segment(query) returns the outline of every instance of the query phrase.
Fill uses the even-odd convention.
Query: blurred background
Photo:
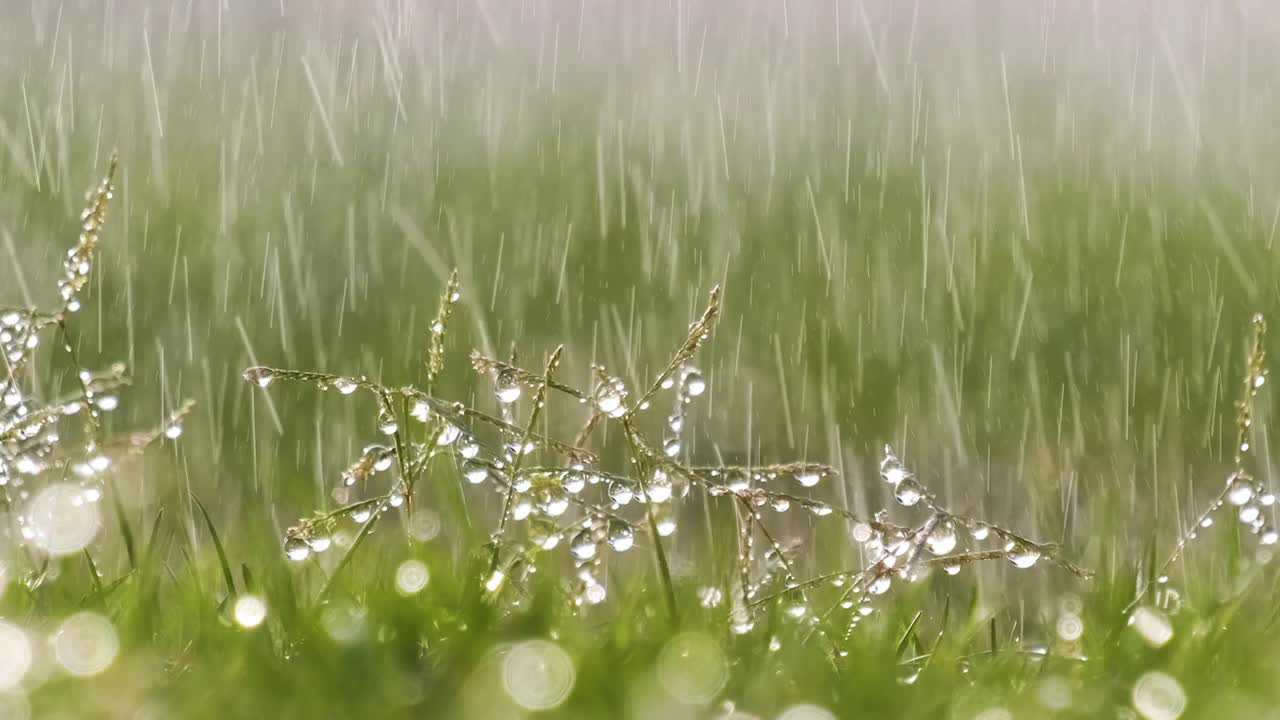
[[[74,326],[86,364],[127,361],[137,381],[109,422],[116,430],[154,424],[183,396],[200,403],[181,443],[118,481],[139,517],[200,492],[229,536],[279,531],[329,500],[340,470],[377,436],[373,404],[293,386],[253,393],[239,375],[250,364],[362,374],[396,385],[420,380],[427,327],[450,269],[460,269],[463,291],[441,395],[495,411],[491,385],[464,361],[472,347],[537,367],[556,344],[565,344],[564,381],[587,387],[590,363],[602,363],[637,389],[665,365],[714,284],[724,286],[723,322],[698,361],[710,385],[690,420],[690,457],[699,462],[807,459],[835,463],[844,475],[817,493],[865,512],[889,502],[875,466],[887,441],[950,503],[1068,546],[1085,561],[1145,545],[1158,530],[1163,546],[1220,487],[1229,464],[1250,315],[1280,308],[1280,177],[1275,60],[1280,49],[1280,14],[1267,2],[735,2],[568,0],[337,3],[5,1],[0,29],[0,303],[48,303],[86,191],[118,147],[122,169],[89,299]],[[1256,429],[1262,479],[1273,473],[1267,418],[1275,396],[1264,393]],[[548,419],[564,438],[582,421],[583,409],[553,402]]]

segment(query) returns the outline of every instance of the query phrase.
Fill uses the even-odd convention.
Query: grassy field
[[[21,394],[0,410],[0,717],[702,717],[1191,718],[1280,717],[1280,609],[1272,550],[1276,394],[1257,380],[1255,313],[1280,324],[1280,142],[1273,130],[1280,14],[1257,2],[1081,8],[1029,3],[747,2],[373,2],[323,5],[66,1],[0,9],[0,307],[46,325],[40,346],[1,377]],[[76,313],[58,296],[88,190],[105,175],[114,149],[120,161]],[[931,494],[909,507],[881,477],[887,443]],[[35,470],[21,417],[60,406],[57,434]],[[1228,502],[1197,526],[1237,470],[1257,479],[1242,503]],[[653,498],[656,470],[672,481],[672,500],[619,504],[613,486]],[[584,422],[608,409],[614,380],[628,391],[619,412],[579,439]],[[432,329],[453,270],[459,291],[443,333]],[[945,531],[954,522],[965,563],[951,576]],[[529,371],[515,382],[495,366],[473,367],[471,352]],[[783,464],[770,479],[709,470]],[[361,459],[384,468],[347,486],[343,474]],[[108,378],[77,379],[123,361],[129,385]],[[539,405],[548,358],[562,345],[553,385]],[[634,405],[668,368],[675,386]],[[890,589],[841,608],[883,574]],[[85,387],[96,391],[97,420],[82,411]],[[1245,381],[1257,383],[1241,436]],[[973,537],[978,518],[997,527],[985,541]],[[1034,549],[1040,562],[1021,570],[1012,561]]]

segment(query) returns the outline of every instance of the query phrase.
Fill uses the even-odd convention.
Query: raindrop
[[[384,435],[390,436],[395,434],[400,429],[395,415],[384,408],[379,412],[378,419],[378,431]]]
[[[430,574],[426,565],[417,559],[409,559],[401,563],[397,568],[395,576],[395,582],[397,590],[401,595],[407,596],[415,594],[425,588],[429,581]]]
[[[636,492],[635,483],[629,479],[619,478],[610,481],[608,490],[611,500],[618,505],[628,505],[635,496]]]
[[[795,475],[796,482],[805,487],[813,487],[817,485],[821,479],[821,473],[814,471],[803,471]]]
[[[72,615],[62,622],[52,635],[50,639],[54,655],[59,665],[69,674],[79,677],[89,677],[103,672],[113,661],[119,651],[119,641],[115,627],[108,619],[94,612],[85,611]]]
[[[598,382],[593,394],[595,405],[600,412],[611,417],[619,417],[626,412],[623,402],[627,393],[621,381],[617,379],[610,379]]]
[[[1132,701],[1135,710],[1147,720],[1173,720],[1181,716],[1186,707],[1187,698],[1184,690],[1174,678],[1162,672],[1150,671],[1139,678],[1132,691]]]
[[[267,607],[262,598],[251,594],[246,594],[237,598],[233,609],[233,615],[237,624],[245,628],[254,628],[261,624],[265,619],[267,612]]]
[[[354,392],[359,386],[357,382],[348,378],[343,377],[333,378],[332,383],[333,388],[343,395],[349,395]]]
[[[510,404],[516,401],[521,395],[521,389],[516,372],[509,370],[504,370],[499,372],[496,378],[495,391],[496,396],[499,402],[505,404]]]
[[[685,391],[689,397],[696,397],[702,395],[706,388],[706,383],[702,376],[700,371],[695,368],[689,368],[684,375],[684,387]]]
[[[608,524],[607,529],[607,542],[612,549],[617,552],[624,552],[630,549],[634,543],[634,534],[630,525],[623,521],[616,519],[611,519]]]
[[[945,555],[953,551],[957,544],[957,536],[955,524],[951,519],[945,519],[937,523],[926,539],[926,547],[933,555]]]
[[[1139,606],[1131,614],[1128,620],[1128,624],[1146,643],[1155,648],[1161,648],[1172,639],[1174,633],[1172,625],[1166,614],[1155,608],[1144,606]]]
[[[891,577],[887,574],[883,574],[874,578],[868,585],[867,589],[870,594],[875,595],[881,595],[888,591],[891,585]]]
[[[288,537],[284,544],[284,551],[289,559],[296,562],[300,562],[307,559],[313,550],[304,539],[297,537]]]
[[[918,503],[923,496],[923,487],[913,477],[907,476],[897,483],[894,495],[897,502],[905,507],[911,507]]]
[[[1248,476],[1242,473],[1235,473],[1232,476],[1228,485],[1227,494],[1227,498],[1231,504],[1238,506],[1243,506],[1253,498],[1255,491],[1254,485],[1252,479]]]
[[[450,423],[445,423],[436,439],[437,446],[446,446],[450,445],[458,439],[461,434],[461,430],[456,426]]]
[[[667,472],[661,468],[655,468],[645,487],[646,494],[650,502],[657,503],[664,503],[671,499],[673,492],[673,488],[671,480]]]
[[[242,377],[246,382],[257,385],[260,388],[267,388],[276,378],[275,371],[269,368],[263,367],[251,367],[243,372]]]
[[[880,467],[880,473],[885,482],[896,486],[911,475],[897,456],[891,446],[886,444],[884,448],[884,457],[881,462]]]
[[[572,690],[575,680],[575,668],[569,655],[555,643],[540,639],[522,642],[511,648],[503,661],[502,672],[503,688],[515,703],[526,710],[535,711],[549,710],[562,704]]]
[[[581,561],[586,561],[591,559],[596,555],[597,549],[593,528],[587,527],[577,533],[572,539],[570,545],[570,550],[577,559]]]
[[[1034,566],[1040,558],[1040,552],[1032,547],[1015,542],[1012,546],[1006,550],[1006,558],[1016,567],[1020,569],[1026,569]]]

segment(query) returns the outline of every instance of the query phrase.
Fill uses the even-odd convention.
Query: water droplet
[[[795,475],[796,482],[805,487],[813,487],[818,484],[822,477],[820,473],[815,471],[803,471]]]
[[[629,504],[636,494],[636,489],[634,481],[626,478],[617,478],[610,481],[608,490],[611,500],[618,505],[625,505]]]
[[[450,423],[445,423],[437,437],[436,442],[438,446],[446,446],[450,445],[458,439],[461,434],[461,430],[456,426]]]
[[[237,598],[233,608],[233,615],[236,623],[245,628],[253,628],[258,626],[266,619],[267,609],[264,599],[252,594],[245,594]]]
[[[1015,542],[1012,546],[1006,550],[1006,557],[1011,564],[1020,569],[1026,569],[1034,566],[1040,558],[1040,552],[1032,547]]]
[[[94,612],[85,611],[72,615],[62,622],[50,637],[53,653],[58,663],[68,674],[79,677],[88,677],[99,674],[108,668],[115,658],[119,649],[119,641],[115,627],[108,619]]]
[[[867,589],[870,594],[875,595],[881,595],[889,590],[892,581],[890,575],[883,574],[876,577],[868,584]]]
[[[0,690],[7,690],[18,686],[31,667],[33,659],[33,654],[30,640],[23,628],[0,619]]]
[[[688,396],[693,397],[697,397],[703,394],[706,388],[706,384],[700,371],[695,368],[688,368],[684,376],[684,389]]]
[[[396,434],[399,429],[398,422],[394,414],[384,408],[379,412],[378,419],[378,431],[384,435],[390,436]]]
[[[331,385],[338,392],[343,395],[349,395],[354,392],[359,386],[357,382],[351,379],[343,377],[337,377],[332,380]]]
[[[624,552],[630,549],[634,543],[634,534],[630,525],[623,521],[616,519],[610,519],[607,528],[607,542],[612,549],[617,552]]]
[[[586,561],[592,559],[596,555],[597,549],[593,528],[587,527],[577,533],[572,539],[570,545],[570,550],[577,559],[582,561]]]
[[[78,552],[90,544],[96,535],[102,522],[96,503],[87,501],[83,488],[68,484],[53,484],[43,488],[33,499],[27,509],[25,530],[30,529],[29,539],[39,548],[52,555],[65,555]]]
[[[667,472],[661,468],[655,468],[645,487],[646,494],[650,502],[657,503],[664,503],[671,499],[673,492],[673,486],[670,478]]]
[[[880,473],[885,482],[895,486],[911,476],[911,474],[899,459],[890,445],[886,444],[884,448],[884,456],[880,465]]]
[[[267,388],[276,378],[275,371],[269,368],[263,367],[252,367],[245,370],[242,375],[243,379],[248,383],[257,385],[260,388]]]
[[[1182,715],[1186,707],[1187,698],[1184,690],[1174,678],[1165,673],[1157,671],[1150,671],[1141,676],[1133,688],[1132,699],[1134,708],[1145,720],[1174,720]]]
[[[1242,523],[1250,524],[1259,519],[1261,512],[1260,506],[1254,503],[1250,503],[1243,506],[1239,509],[1239,518]]]
[[[1064,612],[1058,618],[1056,625],[1056,632],[1059,638],[1066,642],[1074,642],[1078,640],[1082,637],[1084,630],[1084,624],[1080,616],[1074,613]]]
[[[532,711],[550,710],[562,704],[571,692],[575,681],[575,670],[571,657],[554,642],[538,639],[519,643],[508,651],[502,665],[502,685],[509,697],[522,708]]]
[[[304,539],[297,537],[288,537],[284,544],[284,550],[289,559],[293,561],[298,562],[305,560],[310,554],[312,550],[308,543]]]
[[[600,412],[611,417],[619,417],[626,412],[623,402],[627,393],[621,379],[611,378],[598,383],[593,394],[595,405]]]
[[[897,483],[894,495],[897,502],[905,507],[911,507],[918,503],[923,496],[923,487],[912,476],[907,476]]]
[[[430,574],[426,565],[417,559],[408,559],[401,563],[397,568],[395,575],[395,582],[397,590],[403,596],[413,595],[424,589],[429,582]]]
[[[1129,615],[1128,624],[1146,643],[1155,648],[1161,648],[1172,639],[1174,633],[1172,625],[1168,617],[1158,609],[1145,606],[1139,606]]]
[[[1249,502],[1253,497],[1255,493],[1255,487],[1252,478],[1242,473],[1234,473],[1229,481],[1227,492],[1227,498],[1230,503],[1237,506],[1242,506]]]
[[[419,422],[426,423],[430,417],[430,405],[424,400],[419,399],[415,401],[410,411],[410,415]]]
[[[926,547],[933,555],[946,555],[954,550],[958,541],[955,523],[949,519],[945,519],[937,523],[926,539]]]
[[[495,383],[495,393],[499,402],[505,404],[510,404],[515,402],[521,395],[522,389],[517,376],[515,372],[510,370],[504,370],[498,373]]]
[[[680,439],[675,437],[666,439],[663,446],[663,453],[668,457],[674,457],[680,453],[681,447]]]

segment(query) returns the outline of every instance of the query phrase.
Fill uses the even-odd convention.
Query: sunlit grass
[[[41,717],[560,716],[956,717],[1170,717],[1264,717],[1279,702],[1274,541],[1274,392],[1240,395],[1265,367],[1249,319],[1280,316],[1275,115],[1274,14],[1259,6],[1048,7],[1042,4],[744,3],[740,13],[694,3],[558,4],[292,6],[38,3],[0,18],[0,223],[0,303],[46,332],[33,362],[3,375],[22,384],[21,402],[65,413],[50,467],[7,489],[0,553],[0,714]],[[91,241],[92,273],[66,275],[85,184],[104,175],[114,146],[122,156],[105,229]],[[901,563],[935,570],[913,583],[898,577],[860,613],[886,533],[916,533]],[[670,358],[719,285],[717,327],[694,357]],[[581,494],[552,492],[577,481],[574,448],[596,456]],[[723,468],[755,468],[777,476],[739,489]],[[981,553],[950,576],[951,530],[959,552]],[[512,472],[506,445],[536,447]],[[670,486],[678,502],[638,503]],[[512,485],[529,473],[530,508]],[[652,386],[651,408],[628,414]]]

